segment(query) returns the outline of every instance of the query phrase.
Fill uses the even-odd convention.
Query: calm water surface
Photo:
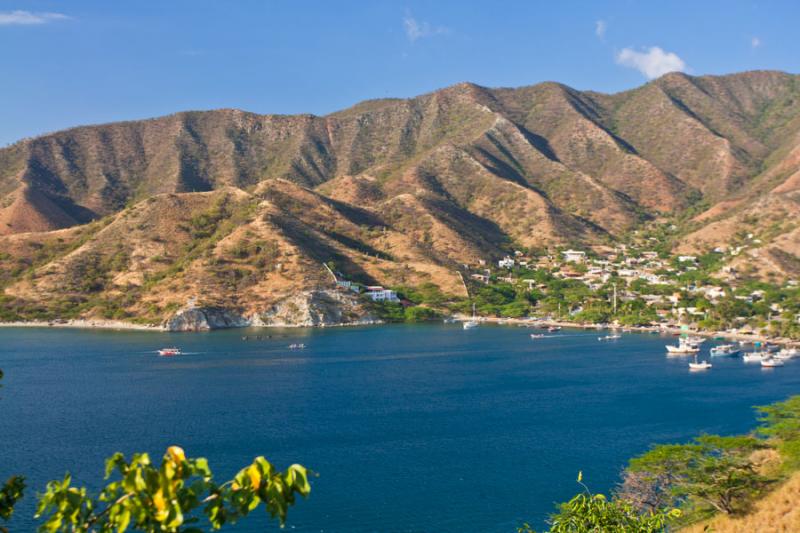
[[[7,373],[0,394],[0,478],[23,472],[31,487],[11,526],[12,531],[32,531],[33,494],[68,469],[76,480],[94,487],[101,477],[104,458],[115,452],[147,451],[159,458],[168,445],[179,443],[193,456],[206,456],[220,479],[262,454],[281,467],[297,461],[318,471],[311,497],[290,511],[289,528],[296,531],[511,532],[524,520],[540,526],[554,505],[578,491],[574,480],[579,469],[593,490],[612,488],[626,460],[656,442],[682,441],[702,432],[737,433],[754,426],[752,407],[800,393],[800,362],[769,371],[737,359],[715,359],[711,372],[689,373],[685,359],[667,359],[659,336],[630,334],[615,342],[599,343],[596,332],[566,331],[551,338],[531,340],[527,328],[485,326],[465,332],[457,324],[383,327],[259,331],[272,339],[243,342],[244,330],[194,334],[174,334],[37,329],[0,329],[0,367]],[[240,532],[276,529],[260,513],[233,529]],[[152,350],[175,343],[189,353],[177,358],[158,358]],[[304,352],[286,349],[294,341],[308,344]]]

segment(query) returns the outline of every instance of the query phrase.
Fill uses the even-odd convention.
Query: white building
[[[380,286],[367,286],[367,292],[368,296],[374,301],[381,301],[400,302],[399,298],[396,292],[392,290],[386,289]]]
[[[586,253],[582,251],[572,250],[563,251],[562,254],[565,262],[582,263],[586,260]]]
[[[510,269],[514,267],[516,261],[512,258],[507,256],[502,259],[498,261],[498,266],[501,268],[506,268]]]

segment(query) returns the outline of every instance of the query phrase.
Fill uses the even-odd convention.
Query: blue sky
[[[627,0],[603,2],[486,1],[254,1],[44,1],[0,0],[0,146],[25,137],[76,125],[157,116],[181,110],[232,107],[263,113],[329,113],[368,98],[413,96],[465,80],[489,86],[520,86],[553,79],[577,88],[612,92],[632,88],[668,70],[683,70],[692,74],[716,74],[755,69],[775,69],[800,73],[800,48],[795,37],[800,13],[800,1],[740,2],[729,1],[655,2]]]

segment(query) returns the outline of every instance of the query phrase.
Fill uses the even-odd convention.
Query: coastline
[[[139,331],[185,333],[194,333],[228,329],[241,329],[256,328],[260,329],[281,328],[303,328],[307,327],[318,328],[365,326],[385,324],[385,322],[380,320],[359,321],[338,323],[310,325],[306,324],[290,324],[286,323],[274,324],[252,324],[237,326],[192,330],[173,330],[161,325],[148,325],[114,320],[94,319],[78,319],[62,320],[56,319],[47,321],[22,321],[0,322],[0,328],[58,328]]]
[[[630,326],[614,328],[609,325],[585,324],[547,319],[525,318],[515,318],[478,317],[474,319],[483,323],[499,323],[530,327],[540,327],[544,328],[554,326],[577,329],[593,330],[598,331],[612,329],[617,329],[639,333],[656,333],[676,336],[683,333],[710,338],[719,338],[731,341],[738,341],[768,343],[779,345],[799,345],[800,341],[786,338],[770,337],[754,334],[733,333],[724,331],[711,331],[693,330],[683,331],[679,328],[673,327],[647,326]],[[459,321],[471,320],[474,318],[464,315],[454,315],[453,319]]]
[[[149,325],[113,320],[93,319],[72,319],[68,320],[34,321],[22,321],[0,322],[0,328],[59,328],[92,329],[124,330],[141,331],[167,331],[163,326]]]
[[[0,322],[0,328],[61,328],[159,332],[194,333],[202,331],[212,331],[217,329],[276,328],[296,328],[305,327],[322,328],[381,325],[386,323],[380,320],[358,321],[345,323],[309,325],[305,324],[265,324],[236,326],[225,328],[215,328],[189,331],[171,330],[163,325],[155,325],[139,324],[116,320],[94,319],[79,319],[61,320],[57,319],[46,321],[22,321]],[[679,328],[654,326],[628,326],[620,329],[631,332],[642,333],[655,333],[675,336],[684,333],[710,338],[719,338],[731,341],[770,343],[781,345],[799,345],[800,342],[792,339],[767,337],[763,335],[693,330],[683,331]],[[521,318],[475,317],[477,321],[483,323],[505,324],[521,326],[546,328],[551,326],[598,331],[612,329],[609,325],[585,324],[548,319]],[[464,315],[455,315],[450,318],[456,321],[472,320],[472,317]]]

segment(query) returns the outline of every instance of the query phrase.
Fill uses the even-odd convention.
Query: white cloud
[[[753,36],[751,40],[751,46],[752,48],[756,48],[760,47],[762,43],[760,39],[761,38]]]
[[[606,21],[602,20],[597,20],[595,23],[595,33],[600,39],[604,39],[607,29],[607,25]]]
[[[0,26],[7,25],[40,25],[55,21],[69,19],[70,17],[61,13],[45,12],[33,12],[21,10],[0,12]]]
[[[673,52],[666,52],[659,47],[654,46],[644,51],[638,51],[631,48],[625,48],[618,53],[616,57],[616,62],[621,65],[639,70],[643,75],[649,79],[653,79],[670,72],[678,71],[685,72],[687,67],[685,62]]]
[[[451,30],[449,28],[442,26],[433,27],[428,22],[422,21],[423,22],[417,21],[414,17],[407,13],[403,20],[403,25],[407,38],[413,43],[421,38],[439,35],[444,35],[449,34]]]

